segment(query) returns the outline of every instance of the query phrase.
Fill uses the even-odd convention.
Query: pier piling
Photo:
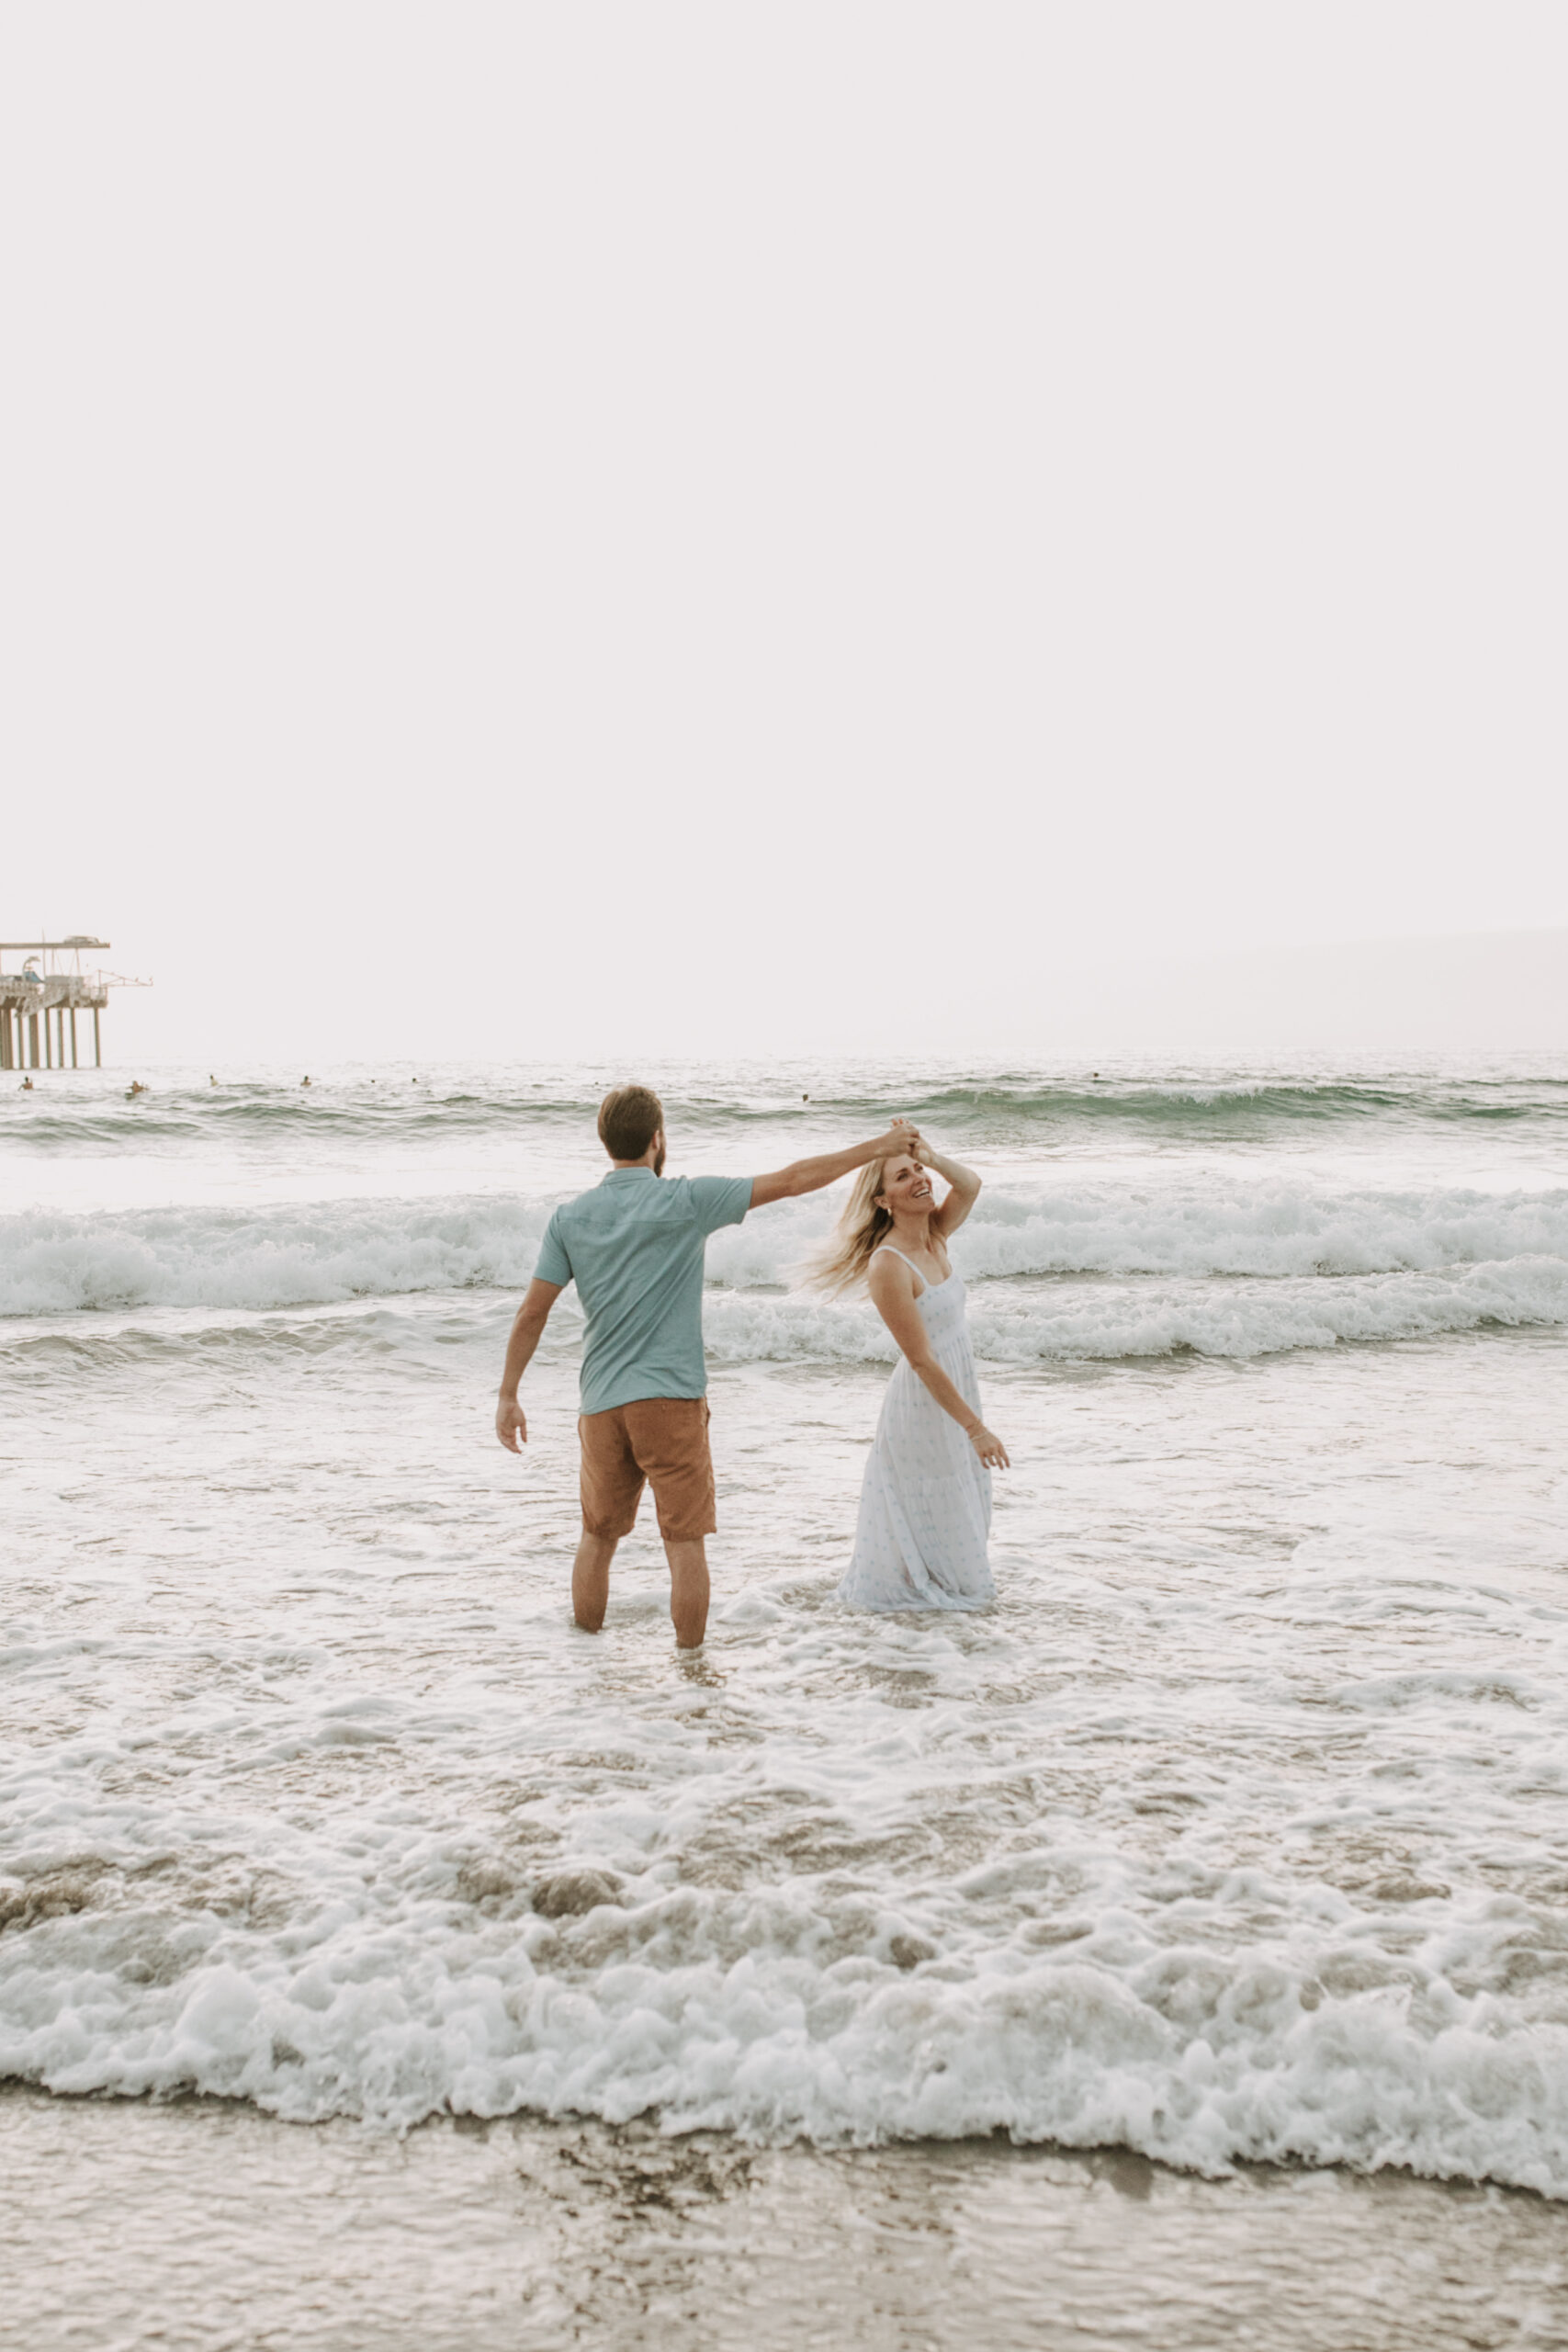
[[[110,985],[146,986],[151,984],[83,967],[83,950],[106,949],[109,943],[77,933],[60,941],[0,942],[0,1071],[80,1069],[81,1043],[77,1022],[77,1011],[91,1011],[93,1018],[93,1068],[103,1067],[101,1016]],[[25,958],[19,968],[6,970],[5,959],[9,953]]]

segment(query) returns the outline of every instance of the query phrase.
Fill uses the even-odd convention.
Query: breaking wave
[[[1325,1193],[1275,1183],[1253,1187],[1082,1188],[1048,1194],[987,1193],[953,1249],[956,1264],[975,1286],[970,1317],[977,1352],[998,1362],[1140,1356],[1183,1351],[1241,1357],[1303,1347],[1568,1321],[1568,1193]],[[485,1197],[439,1204],[355,1202],[246,1211],[173,1208],[85,1218],[28,1213],[0,1222],[0,1314],[35,1318],[75,1312],[194,1308],[267,1311],[456,1291],[520,1291],[531,1275],[550,1202]],[[708,1345],[715,1361],[886,1359],[891,1343],[868,1306],[824,1300],[797,1287],[800,1266],[825,1226],[822,1211],[805,1204],[763,1215],[716,1236],[709,1248]]]
[[[1183,1353],[1241,1359],[1348,1342],[1411,1340],[1491,1329],[1568,1324],[1568,1265],[1559,1259],[1532,1259],[1460,1269],[1440,1274],[1394,1274],[1307,1282],[1061,1285],[1034,1297],[993,1305],[983,1292],[972,1297],[968,1325],[976,1357],[995,1363],[1109,1361]],[[872,1311],[863,1306],[729,1295],[709,1302],[705,1325],[708,1356],[713,1362],[894,1360],[893,1340]]]

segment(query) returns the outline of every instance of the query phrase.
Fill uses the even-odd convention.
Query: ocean
[[[385,2165],[385,2149],[533,2131],[530,2146],[705,2150],[714,2174],[927,2166],[1134,2164],[1190,2200],[1281,2165],[1297,2183],[1416,2177],[1552,2231],[1528,2333],[1453,2341],[1561,2343],[1568,2165],[1568,1059],[1438,1065],[429,1067],[198,1073],[56,1073],[0,1097],[0,1442],[6,1475],[0,1664],[0,2070],[18,2144],[52,2146],[73,2113],[130,2152],[175,2115],[183,2166],[279,2118],[311,2165]],[[996,1478],[995,1608],[971,1617],[856,1617],[835,1600],[891,1346],[870,1309],[801,1289],[834,1194],[762,1210],[709,1243],[705,1315],[720,1521],[706,1649],[676,1654],[651,1508],[618,1556],[603,1635],[570,1625],[580,1320],[567,1293],[524,1386],[532,1442],[519,1463],[491,1430],[504,1336],[552,1205],[604,1171],[592,1118],[604,1086],[637,1075],[665,1095],[671,1173],[747,1174],[873,1134],[901,1112],[986,1180],[953,1256],[966,1279],[986,1412],[1014,1464]]]

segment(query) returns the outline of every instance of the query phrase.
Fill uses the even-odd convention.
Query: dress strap
[[[897,1256],[913,1272],[925,1288],[931,1287],[929,1280],[906,1254],[891,1244],[884,1243],[872,1252],[873,1257],[885,1252]]]

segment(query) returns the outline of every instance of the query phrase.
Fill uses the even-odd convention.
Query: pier
[[[118,978],[98,970],[83,971],[83,952],[107,950],[109,943],[81,934],[60,941],[0,942],[0,1071],[102,1068],[101,1014],[107,1002],[108,989]],[[85,1064],[83,1050],[85,1041],[78,1026],[78,1014],[92,1012],[91,1061]],[[5,969],[7,954],[24,958],[18,969]]]

